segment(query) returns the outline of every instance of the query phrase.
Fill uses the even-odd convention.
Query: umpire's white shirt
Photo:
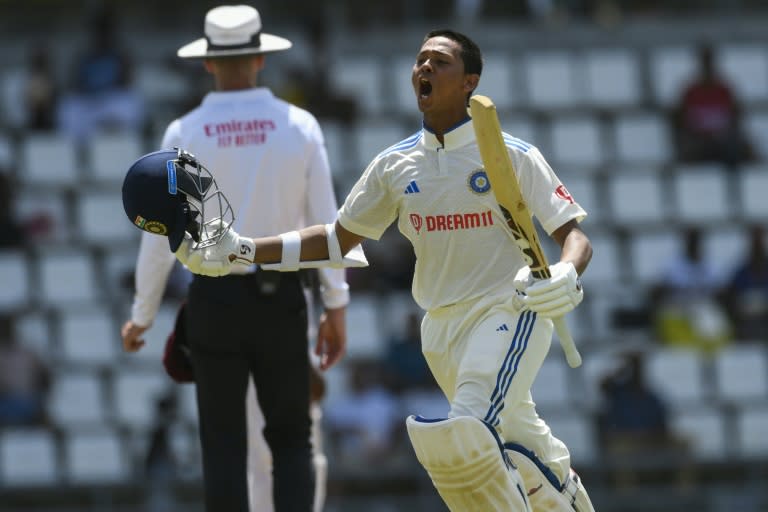
[[[377,240],[396,218],[399,230],[413,243],[416,259],[413,292],[416,302],[426,310],[464,302],[484,296],[508,293],[517,270],[525,265],[518,249],[513,243],[484,171],[471,121],[467,120],[444,135],[443,145],[427,127],[380,153],[371,163],[351,191],[339,212],[339,221],[348,231]],[[538,150],[525,142],[504,133],[504,138],[529,208],[549,234],[571,219],[581,220],[587,214],[572,198]]]
[[[179,147],[192,153],[213,175],[219,188],[229,200],[235,215],[234,229],[240,234],[253,237],[268,236],[316,224],[335,222],[337,208],[323,135],[316,119],[310,113],[276,97],[266,87],[245,90],[207,93],[200,106],[168,125],[162,143],[162,149]],[[143,233],[136,270],[136,290],[131,319],[139,325],[149,325],[156,315],[175,257],[169,250],[166,237]],[[323,301],[326,308],[344,307],[350,299],[344,269],[319,269]]]

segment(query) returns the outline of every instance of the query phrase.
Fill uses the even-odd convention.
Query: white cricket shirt
[[[266,87],[245,90],[208,93],[199,106],[169,125],[162,140],[162,148],[169,149],[177,146],[195,155],[200,163],[210,171],[234,210],[236,232],[249,237],[269,236],[311,225],[335,222],[337,208],[323,135],[316,119],[308,112],[276,97]],[[132,320],[140,325],[149,325],[156,315],[175,256],[169,251],[167,238],[147,233],[143,233],[136,270],[136,292],[132,312]],[[323,301],[327,308],[344,307],[350,299],[344,269],[319,269]]]
[[[348,231],[376,240],[396,218],[399,230],[412,244],[417,258],[412,289],[414,298],[421,308],[428,310],[510,290],[515,274],[525,264],[518,248],[514,245],[483,168],[471,121],[468,119],[444,135],[444,146],[427,127],[380,153],[371,163],[349,194],[339,213],[339,221]],[[573,199],[538,150],[520,139],[504,134],[504,139],[520,182],[522,192],[530,210],[549,234],[571,219],[582,220],[587,214]]]

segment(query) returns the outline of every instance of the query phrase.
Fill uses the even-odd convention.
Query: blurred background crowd
[[[585,275],[585,302],[567,318],[585,360],[583,368],[569,370],[555,343],[532,391],[541,414],[573,451],[573,465],[584,477],[598,511],[768,510],[768,260],[768,4],[759,0],[489,0],[307,1],[255,3],[270,31],[288,36],[296,46],[280,58],[268,58],[263,85],[317,115],[324,130],[338,198],[342,200],[369,160],[380,151],[421,128],[409,79],[414,52],[428,29],[450,26],[471,35],[482,47],[487,62],[478,91],[496,100],[504,130],[538,146],[589,215],[583,226],[594,242],[595,256]],[[149,4],[124,1],[13,0],[0,2],[0,293],[0,511],[70,511],[197,510],[200,478],[193,388],[172,383],[162,370],[161,355],[189,276],[178,267],[145,351],[129,357],[120,352],[119,322],[128,316],[139,232],[126,222],[119,193],[124,173],[134,158],[157,148],[166,124],[198,103],[210,84],[201,65],[177,59],[175,49],[202,32],[201,19],[214,2],[166,0]],[[348,311],[349,353],[344,362],[328,371],[323,424],[330,470],[328,512],[444,510],[412,452],[403,428],[406,415],[442,416],[448,409],[420,355],[419,311],[410,296],[413,251],[394,229],[366,248],[371,267],[348,271],[353,299]]]

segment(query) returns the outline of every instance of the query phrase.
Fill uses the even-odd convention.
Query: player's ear
[[[476,74],[466,74],[464,81],[464,91],[468,94],[475,90],[479,83],[480,75]]]

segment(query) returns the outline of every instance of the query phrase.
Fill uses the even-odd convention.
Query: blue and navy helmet
[[[144,231],[168,237],[171,252],[177,251],[187,231],[199,248],[215,244],[234,220],[232,209],[209,171],[199,163],[195,157],[179,148],[170,150],[160,150],[142,156],[131,165],[123,181],[122,195],[125,212],[133,224]]]

